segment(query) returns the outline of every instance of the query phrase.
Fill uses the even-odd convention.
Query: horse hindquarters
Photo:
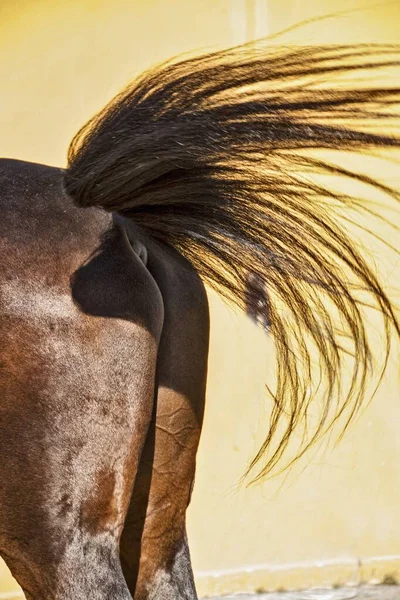
[[[163,318],[163,302],[156,284],[138,256],[125,247],[120,234],[76,272],[72,280],[73,303],[70,291],[62,290],[49,303],[51,314],[36,315],[33,295],[25,294],[23,300],[26,310],[17,314],[10,309],[22,300],[17,296],[7,307],[2,303],[1,337],[3,342],[0,380],[2,399],[0,406],[0,461],[2,474],[0,492],[0,550],[12,572],[30,600],[127,600],[131,598],[121,570],[118,545],[140,456],[152,414],[156,359]],[[28,282],[30,291],[40,284],[36,280]],[[40,305],[42,311],[47,306],[44,301]],[[59,304],[63,311],[54,310]]]
[[[187,541],[185,519],[194,479],[195,461],[203,417],[206,382],[209,328],[208,304],[203,284],[186,260],[173,251],[165,249],[161,252],[150,245],[148,266],[163,296],[164,308],[164,322],[157,364],[157,399],[152,423],[139,469],[121,540],[121,560],[125,576],[135,600],[195,600],[196,595]]]

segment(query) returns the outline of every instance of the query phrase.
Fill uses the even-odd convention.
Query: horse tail
[[[158,242],[175,247],[213,288],[244,310],[250,297],[257,303],[257,291],[247,293],[252,280],[268,286],[267,324],[276,346],[277,371],[268,436],[251,465],[259,467],[255,479],[275,469],[299,425],[307,431],[295,453],[296,459],[345,415],[344,430],[360,408],[373,372],[379,379],[387,363],[392,335],[400,329],[393,304],[360,245],[343,223],[353,209],[373,214],[372,206],[357,195],[341,191],[325,182],[337,175],[376,189],[398,199],[400,192],[377,179],[345,167],[335,159],[337,150],[373,154],[377,149],[400,147],[398,131],[400,88],[371,84],[371,75],[400,65],[400,46],[374,45],[297,47],[273,47],[263,40],[249,45],[164,64],[143,74],[77,133],[70,147],[64,187],[79,207],[95,206],[127,216]],[[378,375],[364,306],[378,308],[385,341],[385,353]],[[317,422],[311,427],[310,406],[316,398],[322,403]],[[351,364],[351,377],[342,377]]]

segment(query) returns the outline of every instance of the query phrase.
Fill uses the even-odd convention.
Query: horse
[[[0,312],[1,316],[0,401],[0,553],[29,600],[195,600],[196,593],[184,520],[194,484],[196,454],[204,413],[209,335],[209,313],[205,283],[258,319],[275,341],[277,374],[269,429],[264,444],[250,466],[256,481],[275,470],[318,393],[322,409],[316,428],[297,451],[296,458],[328,431],[347,409],[346,427],[359,409],[374,371],[371,366],[374,355],[364,312],[366,301],[380,313],[387,358],[391,337],[400,334],[395,308],[369,261],[342,223],[334,207],[373,211],[356,196],[332,189],[311,175],[340,176],[369,185],[398,199],[399,190],[327,159],[327,155],[348,151],[363,154],[400,147],[396,129],[400,88],[357,84],[357,77],[400,65],[400,47],[383,45],[280,47],[261,41],[235,48],[167,62],[143,74],[86,124],[71,142],[66,169],[7,159],[0,160]],[[342,375],[350,359],[353,372],[347,389],[343,390]]]

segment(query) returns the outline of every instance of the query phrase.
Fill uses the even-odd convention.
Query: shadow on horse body
[[[204,279],[270,331],[276,344],[277,381],[268,434],[251,467],[260,466],[256,479],[275,469],[301,422],[307,432],[309,407],[316,395],[323,407],[310,438],[303,434],[297,457],[331,428],[346,409],[353,418],[364,397],[373,354],[363,310],[367,300],[380,311],[385,338],[384,365],[390,348],[389,331],[400,333],[400,326],[390,299],[363,253],[340,222],[336,208],[363,207],[361,199],[332,190],[312,180],[310,174],[347,177],[398,198],[400,193],[377,180],[322,159],[312,151],[374,152],[380,148],[399,148],[400,138],[396,134],[400,89],[392,87],[359,87],[356,77],[400,65],[400,47],[379,46],[334,46],[303,48],[276,48],[260,43],[165,65],[144,75],[84,126],[71,143],[66,171],[8,159],[0,161],[0,326],[2,343],[0,353],[0,552],[29,599],[80,600],[191,600],[196,598],[185,528],[185,515],[194,480],[195,460],[204,410],[209,324]],[[353,356],[351,384],[343,391],[342,372]]]

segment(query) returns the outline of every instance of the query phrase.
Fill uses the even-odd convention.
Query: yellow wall
[[[189,535],[200,594],[260,588],[297,587],[382,578],[387,575],[400,576],[400,457],[398,372],[394,364],[374,401],[334,451],[322,448],[306,457],[289,476],[248,489],[236,487],[267,426],[264,386],[272,344],[244,317],[231,312],[211,293],[212,331],[208,401],[194,496],[189,512]],[[272,0],[21,0],[2,0],[0,7],[0,155],[64,166],[67,144],[79,126],[120,89],[132,76],[158,61],[185,51],[222,47],[274,31],[320,14],[364,7],[371,3],[358,1]],[[393,2],[312,24],[286,35],[284,42],[397,41],[400,31],[400,5]],[[400,265],[386,255],[381,266],[392,286],[399,280]],[[0,594],[17,589],[4,565],[0,564]]]

